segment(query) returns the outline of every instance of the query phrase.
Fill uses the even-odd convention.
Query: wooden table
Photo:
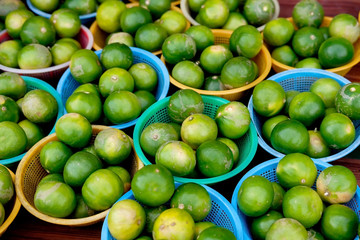
[[[65,240],[69,239],[74,240],[81,240],[100,239],[102,223],[100,223],[87,227],[76,228],[63,226],[54,225],[40,220],[34,217],[23,208],[20,211],[18,216],[3,236],[2,239],[11,240],[21,240],[25,239],[32,240],[46,239],[57,240]],[[271,159],[273,158],[259,146],[255,157],[251,164],[240,174],[231,179],[214,186],[212,186],[230,200],[233,191],[240,178],[250,169],[261,162]],[[339,13],[348,13],[357,17],[360,10],[360,0],[349,0],[340,2],[337,0],[318,0],[324,7],[326,17],[327,16],[333,16]],[[360,150],[359,148],[345,158],[332,162],[332,164],[345,166],[351,169],[354,173],[360,185]],[[292,9],[297,0],[280,0],[281,10],[280,17],[290,17]],[[345,77],[352,81],[360,82],[360,63],[345,76]]]

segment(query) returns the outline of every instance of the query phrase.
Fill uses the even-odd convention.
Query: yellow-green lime
[[[8,33],[13,39],[17,39],[20,37],[20,33],[22,29],[22,27],[26,20],[35,15],[30,11],[26,9],[18,9],[16,10],[11,12],[6,16],[5,23],[5,27],[8,32]]]
[[[48,48],[42,45],[38,44],[29,44],[25,46],[18,52],[17,58],[19,67],[22,69],[38,69],[50,67],[52,63],[52,56]]]
[[[16,68],[18,67],[18,61],[17,56],[23,46],[20,40],[9,40],[1,43],[0,44],[0,64],[1,64],[7,67]]]
[[[98,26],[104,31],[108,33],[113,33],[118,31],[121,29],[120,24],[120,18],[122,14],[126,9],[126,5],[121,1],[116,1],[110,0],[112,1],[105,1],[101,3],[97,10],[96,19]]]
[[[76,12],[70,9],[58,9],[51,14],[50,20],[53,24],[55,28],[57,35],[62,38],[66,37],[70,38],[74,37],[79,33],[81,26],[81,24],[79,16]]]
[[[108,97],[111,93],[121,90],[124,90],[132,92],[134,89],[134,80],[132,76],[129,72],[124,69],[116,67],[107,70],[102,74],[99,80],[99,89],[101,94],[104,98]]]
[[[146,90],[150,92],[151,92],[156,89],[156,88],[158,81],[157,73],[149,64],[145,63],[137,63],[132,65],[128,71],[132,76],[134,80],[135,88],[135,89],[140,90]]]
[[[318,28],[321,24],[323,20],[324,16],[324,10],[322,4],[315,0],[300,0],[294,7],[292,13],[292,17],[295,24],[298,28],[303,28],[301,27],[309,26]]]
[[[106,45],[116,42],[124,44],[130,47],[134,47],[135,45],[133,36],[128,33],[124,32],[116,32],[111,34],[106,38],[105,42],[105,46]]]
[[[50,50],[52,55],[52,60],[55,66],[56,65],[57,65],[70,61],[71,57],[76,51],[80,49],[75,43],[68,41],[61,41],[59,40],[52,46]]]
[[[0,74],[0,94],[3,95],[7,96],[15,100],[22,98],[25,94],[27,90],[27,87],[25,82],[21,76],[15,73],[7,72],[5,72]]]
[[[18,123],[19,125],[24,131],[27,137],[27,145],[26,150],[28,150],[45,136],[41,128],[37,125],[26,119],[27,120],[23,120]]]
[[[215,38],[210,28],[207,27],[202,25],[198,25],[196,26],[192,26],[188,29],[187,29],[185,33],[190,36],[192,37],[196,44],[197,51],[202,51],[206,48],[214,44]]]
[[[292,37],[295,30],[293,24],[288,20],[284,18],[279,18],[272,20],[266,24],[264,30],[263,34],[265,42],[266,42],[272,46],[280,46],[284,45],[288,43]]]
[[[187,21],[183,14],[180,13],[174,10],[170,10],[166,12],[160,17],[160,19],[159,24],[166,30],[169,35],[171,35],[177,33],[182,33],[184,32],[186,27]]]
[[[179,82],[187,86],[199,89],[202,87],[204,80],[204,73],[202,69],[195,63],[191,61],[187,60],[185,60],[177,63],[172,70],[172,77]]]

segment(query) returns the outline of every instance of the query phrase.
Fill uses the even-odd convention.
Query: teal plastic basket
[[[220,176],[208,178],[196,178],[174,177],[175,181],[184,183],[189,182],[194,182],[200,184],[212,184],[226,180],[236,175],[246,168],[252,160],[256,152],[257,146],[257,137],[254,125],[251,122],[248,132],[241,138],[235,141],[239,148],[240,154],[238,164],[229,172]],[[143,130],[149,125],[153,123],[160,122],[166,123],[171,122],[171,120],[168,115],[167,107],[169,102],[170,97],[169,97],[157,102],[145,111],[139,119],[135,127],[133,135],[134,145],[136,151],[141,161],[146,165],[153,164],[144,153],[140,145],[140,137]],[[211,96],[202,96],[205,105],[204,114],[214,119],[217,110],[220,106],[229,102],[228,100],[222,98]]]
[[[243,214],[240,210],[238,206],[237,196],[241,186],[245,179],[251,176],[258,175],[262,176],[266,178],[272,182],[279,182],[276,175],[276,169],[279,162],[281,158],[277,158],[264,162],[258,165],[250,170],[241,178],[234,191],[232,197],[231,203],[238,215],[242,225],[243,229],[244,239],[252,239],[250,231],[250,222],[248,217]],[[352,200],[345,204],[343,204],[347,206],[354,210],[358,217],[360,217],[360,189],[358,186],[356,192]],[[318,175],[326,168],[332,166],[331,164],[324,162],[320,160],[313,159],[314,162],[317,168]],[[316,190],[316,181],[312,188]],[[359,240],[359,236],[354,239]]]
[[[167,69],[160,59],[151,53],[142,49],[134,47],[131,47],[134,59],[133,64],[140,63],[144,63],[148,64],[157,72],[158,82],[155,97],[157,101],[165,98],[169,90],[170,83],[169,74]],[[64,106],[65,106],[67,100],[77,87],[81,84],[75,80],[72,76],[69,67],[62,76],[59,81],[57,87],[57,91],[60,95]],[[139,118],[134,119],[134,120],[124,123],[116,125],[110,126],[118,129],[124,129],[135,125]],[[99,58],[101,54],[102,50],[99,50],[95,52]],[[64,114],[66,111],[64,108]]]
[[[202,221],[208,221],[225,228],[233,232],[237,240],[243,240],[242,226],[240,221],[235,210],[231,205],[227,199],[226,199],[219,193],[215,190],[205,185],[202,185],[208,192],[211,198],[212,203],[212,207],[210,212],[206,218]],[[101,236],[101,240],[115,240],[110,233],[108,227],[108,213],[105,219],[102,227]],[[130,191],[123,195],[117,202],[122,200],[129,199],[136,200],[131,189]],[[178,188],[182,183],[175,183],[175,187]]]
[[[320,78],[331,78],[335,80],[342,86],[343,86],[351,82],[340,75],[323,70],[319,69],[296,69],[282,72],[274,75],[268,78],[270,80],[276,81],[283,87],[285,91],[296,90],[302,92],[309,91],[311,84]],[[267,118],[263,117],[256,113],[253,107],[252,95],[248,103],[248,107],[250,114],[251,118],[255,126],[258,136],[258,140],[261,147],[265,150],[272,155],[276,157],[284,157],[285,155],[277,151],[267,142],[265,140],[262,135],[262,126]],[[318,159],[324,162],[329,162],[334,161],[343,157],[355,150],[360,144],[360,120],[353,122],[356,129],[356,137],[353,143],[345,149],[339,150],[332,149],[330,156]]]
[[[30,10],[36,14],[37,15],[44,17],[48,19],[50,19],[51,15],[50,13],[46,13],[46,12],[40,10],[33,5],[30,0],[26,0],[26,3]],[[79,15],[80,20],[82,24],[90,23],[94,21],[96,17],[96,10],[95,12],[83,15]]]
[[[63,108],[64,109],[60,96],[52,86],[45,82],[39,79],[31,77],[26,76],[22,76],[27,86],[27,91],[28,91],[36,89],[40,89],[44,90],[48,92],[53,96],[54,96],[57,102],[58,106],[58,110],[57,117],[55,122],[64,114]],[[18,162],[23,158],[26,153],[27,152],[24,153],[19,155],[11,158],[5,159],[0,160],[0,164],[8,166],[10,166]],[[54,126],[50,132],[49,135],[55,132],[55,123],[54,125]]]

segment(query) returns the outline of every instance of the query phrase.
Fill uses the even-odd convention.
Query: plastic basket
[[[156,71],[158,79],[158,83],[155,96],[156,100],[160,100],[166,97],[168,92],[170,83],[169,82],[169,75],[167,70],[163,63],[154,55],[149,52],[135,47],[131,47],[134,59],[133,64],[138,63],[147,63]],[[78,86],[81,84],[73,78],[71,74],[70,69],[67,69],[61,78],[57,86],[57,90],[61,97],[61,99],[64,105],[69,97]],[[138,118],[129,122],[117,125],[111,126],[115,128],[122,129],[135,125],[136,121],[137,123]],[[102,50],[100,50],[95,52],[99,58],[101,54]],[[66,113],[66,110],[63,111]]]
[[[69,66],[70,62],[69,61],[62,64],[53,66],[47,68],[39,69],[27,69],[11,68],[0,64],[0,70],[7,72],[11,72],[19,74],[19,75],[35,77],[51,83],[55,83]],[[89,29],[84,26],[81,26],[80,33],[74,38],[80,43],[82,48],[87,49],[91,49],[93,44],[93,37]],[[0,34],[0,43],[8,40],[12,39],[8,34],[6,30],[3,30]]]
[[[256,131],[252,122],[248,131],[242,138],[234,141],[238,144],[240,154],[238,164],[229,172],[220,176],[208,178],[201,178],[197,179],[193,178],[175,177],[175,181],[184,183],[189,182],[194,182],[200,184],[212,184],[226,180],[238,174],[249,165],[255,155],[257,147],[257,140]],[[140,137],[143,130],[149,125],[153,123],[160,122],[172,122],[168,115],[167,108],[170,97],[164,99],[155,103],[143,113],[135,127],[133,135],[135,149],[142,162],[146,165],[153,164],[144,153],[140,145]],[[218,97],[210,96],[202,96],[205,105],[204,114],[214,119],[217,110],[220,106],[229,102],[229,101]]]
[[[75,226],[85,226],[93,224],[103,220],[107,214],[108,210],[103,211],[95,215],[89,217],[76,219],[60,218],[51,217],[40,212],[35,208],[34,201],[34,196],[37,186],[41,179],[48,174],[44,168],[41,165],[39,157],[42,147],[49,142],[58,140],[55,133],[54,133],[44,138],[32,147],[21,161],[17,169],[15,181],[16,192],[22,204],[31,214],[40,219],[47,222],[60,225]],[[131,159],[125,167],[129,170],[130,175],[133,176],[135,172],[144,166],[136,154],[133,148],[132,154],[130,155],[129,159]],[[92,144],[97,134],[101,131],[108,128],[107,126],[93,125],[92,130],[93,135],[91,141]],[[132,146],[133,147],[133,143],[131,140]]]
[[[233,232],[237,240],[243,240],[242,231],[242,226],[240,222],[236,212],[227,199],[226,199],[219,193],[215,190],[205,185],[201,185],[206,189],[210,196],[212,201],[212,206],[211,210],[209,214],[203,221],[208,221],[213,223],[219,226],[226,228],[232,232]],[[102,228],[101,236],[101,240],[116,240],[111,235],[108,228],[108,214],[104,221]],[[136,200],[131,190],[122,196],[118,201],[129,199]],[[182,184],[178,183],[175,183],[175,187],[177,188]]]
[[[15,193],[14,191],[14,195],[12,199],[4,206],[5,208],[5,220],[1,226],[0,227],[0,238],[8,228],[12,222],[13,222],[17,215],[21,207],[21,204],[19,199]],[[15,174],[9,169],[7,169],[9,172],[12,178],[12,180],[15,186]]]
[[[106,39],[109,35],[110,34],[106,32],[101,29],[97,23],[97,21],[94,21],[90,27],[90,30],[94,37],[94,39],[93,48],[96,50],[100,50],[104,48],[105,46]],[[133,3],[127,4],[126,5],[127,8],[136,7],[134,6],[139,6],[139,2],[137,1],[133,1]],[[180,13],[182,13],[181,9],[172,4],[171,9]],[[162,52],[161,48],[160,50],[152,52],[155,55],[160,55]],[[190,26],[190,22],[188,21],[185,29],[188,29]]]
[[[52,86],[45,82],[36,78],[26,76],[22,76],[27,86],[27,91],[33,90],[36,89],[40,89],[44,90],[48,92],[53,96],[54,96],[57,102],[58,106],[58,111],[56,119],[54,122],[54,126],[51,130],[49,134],[53,133],[55,130],[55,123],[64,113],[64,109],[60,96]],[[25,156],[25,153],[24,153],[17,156],[11,158],[5,159],[0,160],[0,164],[4,165],[9,166],[18,162]]]
[[[244,239],[252,239],[250,232],[250,226],[246,216],[241,212],[238,206],[237,198],[239,190],[244,180],[251,176],[256,175],[260,175],[266,178],[272,182],[278,182],[276,175],[276,169],[279,162],[281,158],[277,158],[262,163],[258,165],[250,170],[241,178],[234,191],[232,196],[231,205],[235,208],[240,220],[243,227]],[[357,187],[356,193],[353,199],[349,202],[344,204],[354,210],[357,215],[360,216],[360,188]],[[326,168],[332,166],[331,164],[323,162],[318,160],[313,160],[317,168],[318,175]],[[313,187],[315,190],[315,183]]]
[[[273,75],[269,79],[277,82],[283,87],[285,91],[292,90],[296,90],[302,92],[309,91],[311,84],[320,78],[331,78],[335,80],[342,86],[343,86],[351,82],[339,75],[324,70],[314,69],[307,69],[296,69],[287,71]],[[255,126],[258,136],[259,143],[261,147],[272,155],[276,157],[281,157],[286,156],[279,152],[274,149],[263,139],[262,134],[262,125],[266,119],[258,114],[254,111],[253,106],[252,95],[251,97],[248,106],[250,113],[251,118]],[[319,160],[326,162],[334,161],[341,158],[345,156],[354,150],[359,146],[360,142],[360,121],[353,121],[356,131],[356,137],[353,143],[348,147],[342,150],[332,150],[331,155],[323,158],[319,158]]]
[[[189,7],[188,0],[180,0],[180,7],[184,15],[192,25],[200,25],[193,17],[191,14],[191,11]],[[278,1],[276,0],[272,0],[274,4],[275,8],[275,10],[273,18],[271,20],[278,18],[280,11],[280,6]],[[257,26],[258,31],[263,31],[265,27],[265,24],[258,27]]]
[[[338,74],[342,76],[346,75],[352,68],[353,67],[360,62],[360,37],[353,45],[355,50],[354,55],[352,61],[342,66],[336,68],[326,69],[327,71],[332,72]],[[275,72],[281,72],[287,70],[295,69],[294,67],[288,66],[279,62],[272,58],[271,60],[272,62],[272,68],[273,68]],[[320,27],[325,27],[329,26],[332,19],[331,17],[324,17],[323,21]],[[287,18],[290,22],[294,24],[292,18]]]
[[[217,91],[211,91],[193,88],[185,85],[179,82],[170,76],[170,82],[178,88],[181,89],[191,89],[203,95],[209,95],[221,97],[226,99],[230,101],[238,100],[244,96],[249,90],[262,81],[266,78],[269,73],[271,69],[271,56],[269,52],[265,46],[262,46],[261,50],[260,50],[259,54],[252,59],[258,66],[259,74],[258,78],[252,82],[242,87],[229,90]],[[231,35],[233,31],[228,30],[224,30],[212,29],[215,39],[215,44],[229,44],[229,40]],[[163,55],[161,55],[161,59],[164,63],[169,69],[169,73],[171,71],[169,64],[167,64]]]
[[[32,4],[30,0],[26,0],[26,3],[30,10],[36,14],[37,15],[44,17],[48,19],[50,19],[51,15],[50,13],[46,13],[46,12],[40,10],[33,5]],[[90,23],[91,22],[95,19],[96,15],[96,12],[92,12],[94,13],[91,13],[83,15],[79,15],[80,20],[82,24]]]

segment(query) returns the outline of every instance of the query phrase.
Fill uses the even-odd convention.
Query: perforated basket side
[[[283,87],[285,91],[296,90],[302,92],[309,91],[311,84],[320,78],[331,78],[335,80],[342,86],[343,86],[351,82],[343,77],[337,74],[329,72],[325,70],[317,69],[297,69],[293,70],[289,70],[284,72],[278,73],[268,78],[269,79],[277,82]],[[256,113],[253,107],[252,95],[248,103],[248,107],[250,114],[251,118],[255,126],[258,136],[259,143],[262,148],[271,154],[276,157],[283,157],[284,155],[273,148],[269,145],[270,143],[266,142],[262,136],[262,126],[267,118],[263,117]],[[323,158],[319,158],[320,161],[327,162],[334,161],[343,157],[350,153],[360,145],[360,120],[356,121],[353,121],[356,131],[356,137],[353,143],[348,147],[342,150],[336,150],[332,149],[331,155]]]
[[[278,163],[282,158],[276,158],[271,160],[264,162],[258,165],[250,170],[241,178],[234,191],[232,196],[231,203],[238,215],[240,219],[241,223],[243,227],[244,239],[252,239],[250,231],[250,224],[249,220],[240,210],[238,206],[237,196],[239,191],[242,184],[247,178],[251,176],[258,175],[262,176],[266,178],[272,182],[279,182],[276,175],[276,170]],[[354,210],[358,217],[360,216],[360,188],[357,187],[356,193],[352,200],[345,204],[343,204],[347,206]],[[314,159],[313,160],[317,168],[317,177],[325,168],[332,166],[331,164]],[[316,191],[316,183],[311,187]],[[356,239],[360,239],[357,236]]]
[[[242,226],[236,214],[235,210],[228,201],[219,193],[213,189],[205,185],[202,185],[208,192],[211,198],[212,203],[212,207],[210,212],[206,218],[202,221],[208,221],[225,228],[233,232],[237,240],[243,240],[242,230]],[[108,228],[108,213],[102,227],[101,240],[117,240],[113,238]],[[132,191],[130,191],[123,195],[117,202],[127,199],[136,200],[134,196]],[[175,183],[175,187],[178,188],[182,183]]]

